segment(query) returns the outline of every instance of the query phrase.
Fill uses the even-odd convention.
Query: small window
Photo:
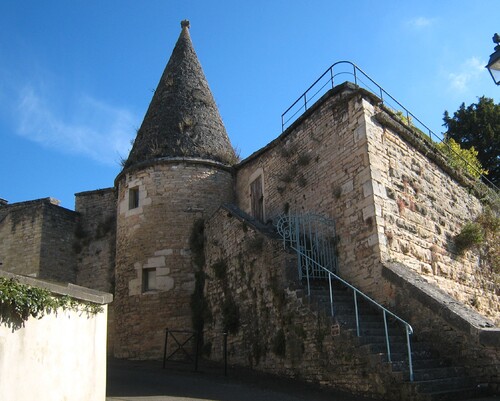
[[[139,206],[139,191],[138,187],[134,187],[136,188],[130,188],[129,191],[129,210],[132,209],[138,208]]]
[[[143,272],[143,292],[153,291],[157,291],[156,274],[156,269],[144,269]]]

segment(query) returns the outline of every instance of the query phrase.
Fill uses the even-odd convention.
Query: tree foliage
[[[477,179],[482,175],[486,175],[490,172],[484,169],[478,158],[478,152],[473,146],[469,149],[464,149],[452,138],[446,138],[443,142],[438,143],[437,146],[444,154],[447,158],[449,164],[455,169],[464,171],[472,177]]]
[[[493,99],[482,96],[477,100],[479,101],[466,107],[464,102],[455,113],[451,117],[447,111],[444,112],[444,126],[447,128],[446,139],[454,139],[462,149],[471,149],[473,146],[477,153],[477,157],[483,168],[489,172],[488,179],[493,182],[496,186],[500,186],[500,103],[495,104]]]

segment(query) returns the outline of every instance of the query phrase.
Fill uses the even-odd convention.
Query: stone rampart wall
[[[116,197],[114,188],[85,192],[76,194],[75,209],[80,215],[76,230],[74,247],[77,255],[77,284],[102,291],[113,292],[114,286],[114,267],[116,236]]]
[[[0,206],[0,248],[0,255],[1,269],[13,273],[27,275],[37,276],[39,272],[40,260],[40,248],[42,232],[42,221],[43,211],[41,203],[23,204],[16,204],[5,206]]]
[[[463,185],[444,171],[443,163],[437,163],[427,156],[435,151],[415,135],[402,127],[398,130],[393,128],[399,125],[392,120],[391,128],[386,122],[390,117],[384,112],[368,104],[367,113],[373,117],[367,119],[368,151],[372,180],[370,189],[373,194],[382,260],[396,260],[403,263],[424,277],[428,282],[436,285],[458,300],[500,323],[500,296],[495,291],[498,287],[490,267],[481,266],[478,252],[467,252],[465,256],[456,255],[453,239],[465,223],[473,220],[483,211],[483,206],[470,188]]]
[[[487,385],[491,391],[497,394],[500,392],[500,329],[492,326],[491,321],[465,305],[459,304],[452,297],[442,290],[421,280],[420,275],[407,267],[398,263],[390,262],[385,265],[383,272],[384,276],[395,285],[395,297],[398,309],[402,314],[413,326],[416,336],[422,341],[438,344],[441,355],[445,356],[457,366],[461,366],[465,368],[470,376],[475,377],[479,384]]]
[[[283,134],[265,148],[243,162],[238,169],[236,188],[238,206],[250,214],[250,184],[257,174],[262,174],[265,219],[275,220],[280,213],[316,213],[335,219],[338,238],[339,263],[341,275],[367,291],[379,291],[378,273],[372,272],[378,265],[378,239],[371,185],[371,172],[368,158],[365,109],[371,98],[363,98],[359,93],[344,86],[328,93],[301,117]]]
[[[73,246],[74,242],[74,233],[76,225],[76,213],[72,211],[47,202],[44,206],[43,230],[40,253],[40,278],[53,279],[62,282],[76,283],[76,259]]]
[[[371,368],[367,353],[348,331],[341,330],[339,335],[335,335],[330,318],[322,311],[314,311],[314,305],[309,305],[307,295],[297,281],[297,261],[294,253],[285,252],[281,240],[267,237],[233,214],[229,209],[221,208],[205,225],[205,293],[207,309],[205,313],[204,349],[211,359],[222,361],[223,333],[228,329],[228,360],[230,364],[252,367],[256,370],[315,383],[359,394],[381,397],[385,399],[398,399],[398,388],[390,386],[396,384],[382,365],[379,370]]]
[[[283,134],[264,148],[244,161],[238,169],[236,186],[238,205],[247,212],[251,212],[250,184],[258,175],[262,175],[265,219],[273,220],[281,213],[319,213],[335,219],[337,227],[340,274],[352,283],[381,301],[391,304],[394,293],[389,284],[381,278],[382,266],[381,261],[396,260],[404,263],[460,301],[473,307],[498,323],[500,319],[500,302],[494,276],[489,269],[480,268],[478,253],[468,252],[464,258],[454,252],[453,238],[467,221],[473,221],[482,211],[482,206],[472,190],[457,179],[442,157],[434,155],[435,151],[402,126],[397,119],[374,105],[379,102],[364,91],[351,91],[347,85],[329,93],[301,117]]]
[[[76,264],[73,249],[73,236],[76,220],[76,213],[58,206],[51,198],[37,200],[18,203],[0,207],[0,255],[1,269],[9,272],[64,282],[75,282]]]
[[[262,174],[264,185],[264,208],[266,219],[274,219],[281,212],[309,212],[320,213],[335,219],[337,228],[340,275],[402,317],[415,324],[417,337],[426,336],[425,324],[430,321],[433,332],[429,337],[439,345],[442,336],[443,346],[474,375],[480,371],[485,380],[493,380],[495,360],[481,360],[481,352],[474,335],[460,327],[451,328],[433,308],[419,304],[418,300],[403,301],[408,294],[398,284],[384,276],[384,262],[396,260],[418,274],[432,288],[441,289],[469,308],[473,307],[499,324],[498,279],[480,268],[478,255],[471,252],[460,258],[454,251],[453,238],[467,221],[473,221],[482,211],[482,205],[469,187],[435,155],[433,148],[414,140],[395,117],[376,107],[377,101],[362,91],[352,93],[346,92],[328,94],[271,144],[242,163],[237,173],[237,204],[248,213],[252,211],[250,185],[258,174]],[[436,302],[445,310],[453,310],[453,303]],[[380,114],[391,120],[391,125]]]

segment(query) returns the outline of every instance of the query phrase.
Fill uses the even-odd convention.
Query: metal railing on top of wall
[[[483,181],[496,192],[496,198],[500,198],[498,187],[484,176],[479,170],[460,155],[445,142],[426,125],[384,89],[367,74],[355,64],[349,61],[344,60],[333,64],[301,95],[296,100],[281,116],[282,128],[282,132],[287,128],[317,100],[330,89],[341,83],[349,81],[350,76],[354,84],[367,90],[373,93],[380,98],[382,104],[392,110],[396,113],[400,112],[403,118],[402,121],[410,130],[417,129],[429,137],[431,141],[444,143],[452,153],[453,153],[474,171],[478,173]]]

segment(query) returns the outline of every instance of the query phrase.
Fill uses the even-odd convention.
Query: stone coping
[[[60,201],[54,198],[50,197],[44,197],[46,198],[42,198],[31,200],[12,203],[6,203],[2,205],[6,207],[6,208],[10,208],[21,207],[36,205],[43,204],[49,204],[57,206],[59,206]]]
[[[257,220],[252,216],[243,211],[233,204],[225,203],[217,210],[223,209],[227,211],[232,217],[235,217],[246,224],[255,231],[257,231],[268,236],[269,237],[275,239],[280,239],[274,228],[272,224],[266,224],[261,222]]]
[[[476,338],[481,345],[500,348],[500,328],[496,327],[492,321],[472,309],[467,307],[436,286],[426,281],[424,277],[415,272],[410,268],[398,262],[385,262],[383,266],[382,276],[407,291],[409,296],[420,302],[442,318],[453,327]]]
[[[45,205],[51,207],[56,208],[70,214],[75,214],[76,212],[70,209],[60,206],[60,201],[54,198],[50,197],[45,197],[47,198],[43,198],[25,201],[13,203],[0,204],[0,210],[8,212],[25,208],[36,207]]]
[[[15,274],[0,270],[0,277],[11,279],[12,277],[23,284],[45,289],[53,293],[60,295],[66,295],[79,300],[103,305],[111,303],[114,299],[112,294],[68,283],[61,283],[53,282],[37,278],[20,275]]]
[[[112,187],[108,187],[110,188],[106,188],[91,190],[79,192],[74,194],[76,196],[83,196],[88,195],[101,193],[114,192],[116,188]]]
[[[178,164],[182,163],[193,164],[198,164],[205,165],[225,170],[232,173],[235,169],[231,166],[217,161],[202,158],[186,157],[163,157],[161,158],[150,159],[142,162],[136,163],[130,166],[125,168],[119,173],[115,179],[115,188],[118,188],[118,183],[123,177],[126,174],[158,164]]]

